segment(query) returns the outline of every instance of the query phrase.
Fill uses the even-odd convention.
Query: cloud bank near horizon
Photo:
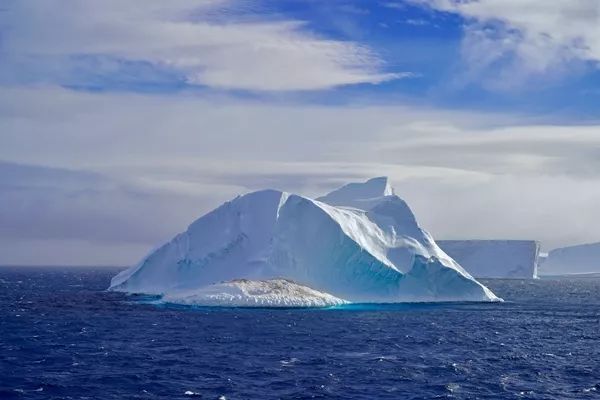
[[[318,106],[298,104],[275,104],[221,97],[209,100],[192,96],[83,93],[60,88],[12,89],[9,96],[0,96],[0,130],[3,134],[0,149],[0,211],[3,263],[39,263],[38,255],[19,251],[28,243],[44,241],[44,246],[71,248],[73,241],[87,241],[86,248],[97,246],[102,255],[96,258],[93,251],[73,257],[75,265],[100,259],[107,263],[106,248],[116,247],[113,264],[129,264],[141,257],[140,248],[149,248],[184,229],[192,220],[237,194],[270,187],[316,196],[346,182],[381,175],[391,176],[398,193],[412,205],[422,225],[439,238],[530,238],[542,240],[546,248],[595,240],[600,234],[597,224],[600,180],[597,174],[600,146],[597,125],[544,125],[510,115],[462,112],[403,106]]]

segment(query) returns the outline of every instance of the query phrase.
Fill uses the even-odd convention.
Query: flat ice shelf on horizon
[[[558,275],[587,274],[600,273],[600,243],[590,243],[559,248],[550,251],[545,259],[541,264],[539,271],[540,275]]]
[[[420,227],[408,205],[396,195],[384,176],[361,183],[351,183],[316,200],[276,190],[263,190],[237,197],[193,222],[187,230],[153,252],[136,266],[122,272],[112,279],[110,290],[164,295],[167,301],[187,304],[237,306],[244,305],[259,305],[264,306],[286,304],[293,306],[322,306],[353,302],[495,301],[499,299],[438,247],[430,234]]]
[[[475,278],[525,279],[532,279],[537,278],[540,252],[540,243],[534,240],[437,240],[438,244],[447,254],[453,258]]]

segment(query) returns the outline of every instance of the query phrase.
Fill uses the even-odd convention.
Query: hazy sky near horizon
[[[350,181],[389,175],[398,194],[409,202],[421,224],[437,238],[538,239],[545,249],[600,240],[600,0],[407,0],[403,1],[315,0],[102,0],[5,0],[0,7],[0,264],[133,264],[152,248],[182,230],[197,217],[238,194],[269,187],[315,196]]]

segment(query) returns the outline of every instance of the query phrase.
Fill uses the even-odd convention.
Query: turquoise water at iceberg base
[[[155,306],[138,297],[104,291],[117,268],[57,268],[1,267],[0,272],[0,399],[259,399],[600,399],[600,279],[489,280],[484,282],[506,302],[482,304],[358,305],[326,310],[220,309]]]

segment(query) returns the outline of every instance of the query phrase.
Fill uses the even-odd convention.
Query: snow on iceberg
[[[326,293],[320,292],[286,279],[254,280],[238,279],[230,281],[211,285],[197,289],[185,291],[168,293],[162,298],[163,302],[187,305],[218,306],[224,305],[238,307],[326,307],[343,305],[349,302]]]
[[[438,240],[437,244],[473,276],[477,278],[531,279],[536,278],[540,251],[540,246],[538,242],[533,240]]]
[[[187,230],[149,255],[136,266],[115,276],[111,283],[111,290],[165,295],[200,290],[194,301],[199,304],[206,299],[206,290],[214,290],[216,284],[239,286],[234,280],[262,281],[283,278],[316,291],[352,302],[476,301],[498,300],[494,294],[474,279],[459,265],[441,250],[427,232],[420,228],[409,206],[393,192],[386,178],[376,178],[366,182],[347,185],[317,200],[276,190],[265,190],[246,194],[226,203],[192,223]],[[221,296],[225,305],[230,304],[225,296]],[[299,293],[290,288],[289,294]],[[215,305],[211,299],[206,305]]]
[[[370,208],[387,196],[393,196],[394,192],[387,177],[377,177],[369,180],[363,183],[350,183],[341,187],[331,192],[324,196],[317,198],[317,200],[334,206],[348,206],[361,209]]]

